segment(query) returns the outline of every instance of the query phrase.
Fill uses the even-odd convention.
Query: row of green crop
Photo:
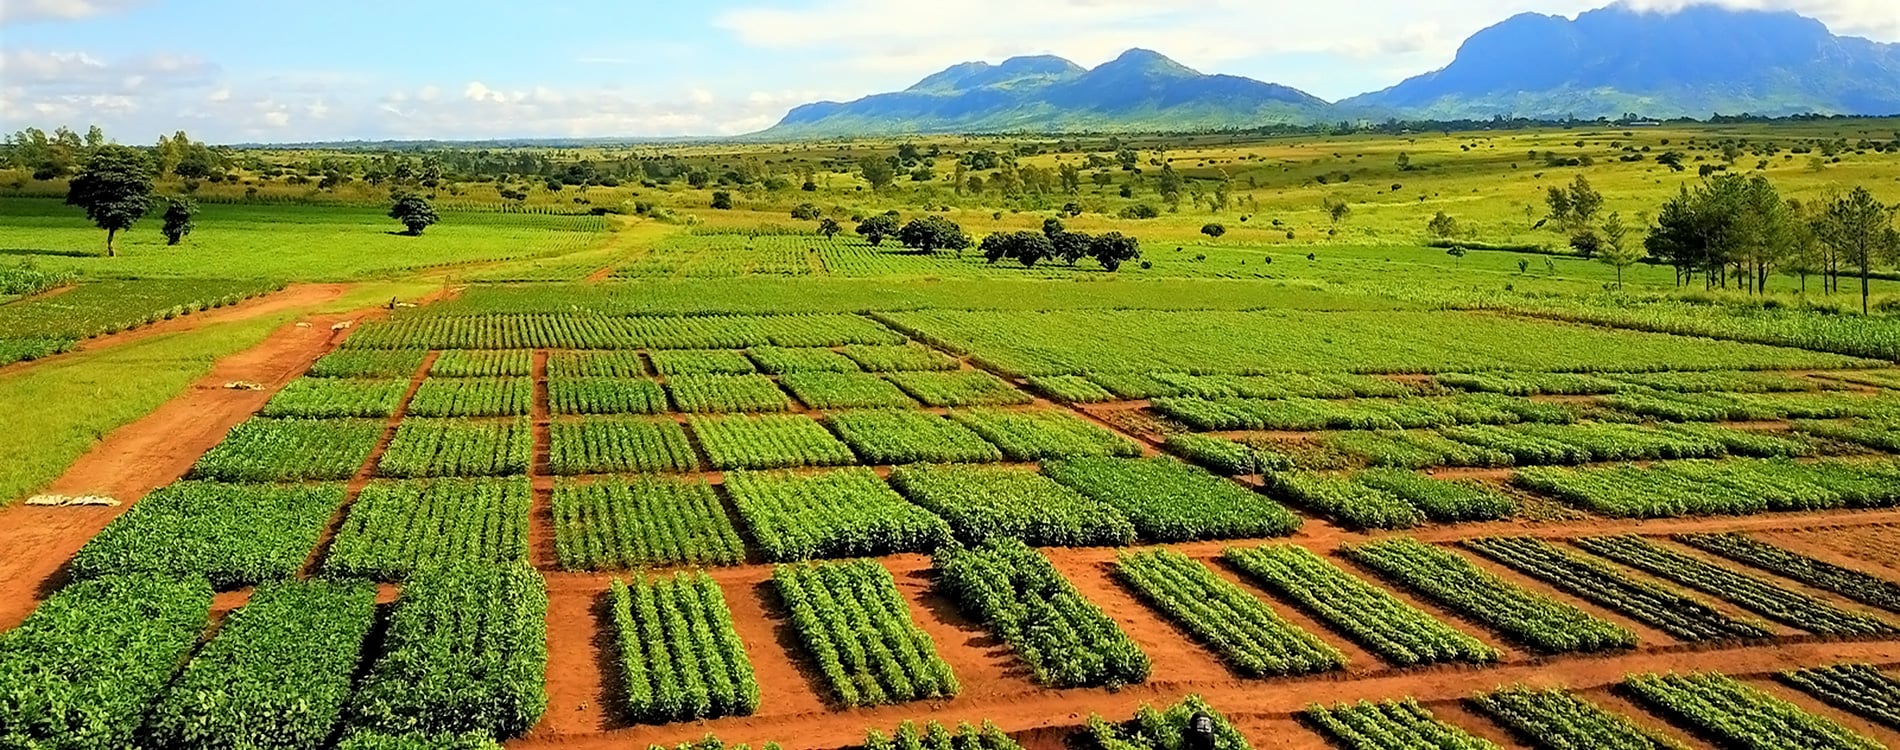
[[[1478,424],[1514,424],[1522,422],[1568,423],[1576,419],[1576,411],[1565,406],[1490,394],[1471,394],[1458,396],[1330,401],[1314,399],[1261,400],[1257,399],[1180,397],[1158,398],[1150,402],[1159,413],[1202,431],[1263,430],[1305,431],[1328,430],[1391,430]]]
[[[528,350],[452,350],[441,353],[430,368],[428,373],[430,377],[456,378],[505,378],[528,377],[533,375],[534,357],[533,352]]]
[[[950,528],[944,521],[901,497],[871,470],[859,468],[810,475],[736,472],[727,477],[726,486],[740,515],[769,559],[780,561],[885,554],[933,549],[951,540]]]
[[[871,375],[859,373],[810,372],[789,374],[782,377],[780,382],[802,403],[811,409],[826,410],[879,408],[892,409],[910,409],[918,404],[890,381]]]
[[[1002,538],[1024,541],[1037,546],[1117,546],[1131,543],[1136,535],[1135,525],[1114,507],[1083,495],[1038,473],[1008,469],[947,465],[919,465],[900,468],[891,474],[889,482],[911,501],[946,520],[957,538],[969,544]]]
[[[905,338],[867,319],[849,315],[626,317],[581,313],[448,316],[424,313],[364,326],[345,341],[348,348],[395,349],[735,349],[763,346],[796,347],[833,347],[851,344],[890,345],[905,344]]]
[[[1395,701],[1344,703],[1328,706],[1314,704],[1300,713],[1301,717],[1333,741],[1342,750],[1388,750],[1392,748],[1431,748],[1435,750],[1498,750],[1497,745],[1440,720],[1413,699]]]
[[[1733,459],[1721,461],[1681,461],[1643,467],[1623,466],[1596,468],[1527,468],[1516,471],[1513,483],[1605,515],[1630,518],[1646,518],[1860,507],[1886,507],[1900,501],[1900,464],[1833,461],[1806,463],[1777,459]]]
[[[1418,526],[1429,520],[1444,522],[1493,520],[1509,516],[1517,508],[1513,499],[1477,482],[1437,480],[1408,471],[1392,469],[1371,469],[1347,476],[1334,476],[1308,472],[1272,472],[1265,475],[1267,490],[1277,498],[1320,512],[1354,529],[1400,529]]]
[[[1022,750],[1021,746],[992,723],[986,721],[980,729],[965,722],[954,733],[936,721],[928,722],[921,730],[912,721],[902,723],[890,737],[875,728],[869,731],[862,750]]]
[[[857,463],[857,458],[847,446],[838,440],[819,423],[803,415],[767,415],[760,416],[691,417],[690,424],[713,467],[722,470],[749,469],[776,469],[818,466],[840,466]]]
[[[876,465],[896,465],[927,462],[944,463],[978,463],[1003,461],[1003,453],[994,445],[958,422],[931,413],[903,410],[866,410],[840,412],[827,415],[825,421],[832,431],[849,445],[863,461]]]
[[[230,589],[296,576],[345,496],[342,485],[245,485],[185,480],[152,492],[87,542],[69,563],[74,578],[82,579],[138,573],[202,579],[219,589]]]
[[[789,609],[791,622],[805,648],[814,658],[835,700],[846,706],[867,706],[955,696],[961,689],[948,664],[939,657],[929,636],[916,626],[890,572],[874,561],[781,565],[773,574],[776,591]]]
[[[656,472],[686,472],[700,469],[699,460],[682,427],[674,420],[630,419],[588,419],[577,421],[554,421],[550,427],[549,461],[552,473],[564,476],[611,473]]]
[[[1791,374],[1774,372],[1724,371],[1585,374],[1570,373],[1514,372],[1487,371],[1474,373],[1446,373],[1434,377],[1439,384],[1469,390],[1520,396],[1549,395],[1604,395],[1628,391],[1654,390],[1681,393],[1728,392],[1739,393],[1764,393],[1830,390],[1840,387],[1822,381]]]
[[[423,382],[405,410],[406,416],[427,417],[496,417],[530,415],[533,406],[534,390],[532,381],[525,378],[493,379],[477,378],[447,378],[431,377]]]
[[[1260,601],[1194,560],[1169,549],[1119,552],[1116,573],[1141,597],[1222,656],[1236,670],[1250,676],[1293,675],[1336,670],[1345,666],[1345,656],[1313,635],[1286,621]]]
[[[337,576],[365,577],[386,581],[405,580],[428,568],[459,564],[503,564],[526,562],[531,490],[525,477],[502,479],[445,479],[425,481],[380,481],[369,484],[351,506],[336,535],[323,565],[326,573]]]
[[[631,585],[617,578],[610,584],[610,608],[628,712],[637,722],[656,723],[751,715],[759,705],[759,687],[720,588],[705,573],[679,573],[669,578],[635,580]]]
[[[416,418],[403,420],[377,466],[378,476],[402,478],[504,476],[525,474],[532,459],[533,432],[525,419],[501,421],[474,421]]]
[[[384,432],[383,423],[367,420],[315,420],[254,418],[234,427],[223,441],[199,458],[190,473],[191,477],[231,482],[338,481],[351,478],[359,472]]]
[[[1779,623],[1821,635],[1852,636],[1889,635],[1899,632],[1878,618],[1843,610],[1820,600],[1670,549],[1635,535],[1574,539],[1576,545],[1588,551],[1724,600]]]
[[[1482,452],[1474,462],[1448,451],[1436,457],[1443,460],[1434,465],[1429,454],[1423,461],[1411,461],[1403,454],[1392,460],[1373,460],[1388,465],[1416,464],[1409,468],[1428,468],[1433,465],[1536,466],[1541,465],[1570,465],[1594,462],[1734,457],[1774,458],[1807,456],[1816,452],[1813,442],[1796,437],[1695,424],[1639,425],[1598,422],[1567,425],[1466,426],[1440,429],[1438,435]]]
[[[916,400],[930,407],[963,407],[1020,405],[1032,402],[1034,398],[988,373],[974,370],[946,372],[900,372],[887,375],[892,382]]]
[[[1674,537],[1679,542],[1865,603],[1900,614],[1900,585],[1879,577],[1793,552],[1738,533],[1723,534],[1685,534]]]
[[[1768,638],[1773,634],[1759,623],[1731,618],[1704,602],[1634,578],[1607,564],[1564,552],[1549,542],[1529,537],[1492,537],[1464,541],[1462,545],[1517,571],[1546,582],[1562,590],[1656,628],[1682,641],[1692,641]]]
[[[1840,664],[1826,667],[1786,671],[1777,675],[1778,679],[1830,704],[1877,721],[1890,728],[1900,729],[1900,681],[1883,673],[1875,666],[1868,664]]]
[[[992,540],[970,550],[952,546],[939,552],[935,561],[938,588],[948,593],[963,611],[983,623],[1025,661],[1039,684],[1054,687],[1115,686],[1145,682],[1152,667],[1146,655],[1096,606],[1085,599],[1042,554],[1019,541]]]
[[[1852,392],[1743,394],[1729,393],[1668,393],[1660,391],[1621,392],[1601,399],[1604,404],[1644,417],[1680,422],[1760,421],[1792,419],[1831,419],[1853,417],[1900,417],[1900,398],[1885,394],[1874,395]]]
[[[85,282],[65,292],[0,306],[0,339],[17,340],[21,339],[75,341],[110,334],[206,310],[224,307],[283,288],[281,283],[251,280],[183,279],[152,278]]]
[[[703,480],[683,481],[659,477],[638,477],[626,480],[582,483],[564,481],[556,484],[552,500],[556,553],[562,567],[569,570],[631,569],[678,564],[699,565],[733,565],[745,559],[744,545],[711,487]]]
[[[407,390],[407,382],[398,380],[359,380],[304,378],[291,382],[271,398],[259,413],[262,417],[335,419],[340,418],[386,418],[394,414]]]
[[[1767,749],[1804,748],[1835,750],[1877,750],[1885,746],[1827,719],[1808,712],[1791,703],[1729,677],[1712,673],[1692,674],[1651,674],[1630,676],[1622,685],[1646,706],[1689,725],[1716,739],[1724,746]]]

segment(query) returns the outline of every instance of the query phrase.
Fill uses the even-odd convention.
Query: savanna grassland
[[[1900,121],[1817,121],[1413,133],[939,138],[899,141],[544,147],[217,149],[173,141],[153,151],[159,195],[194,197],[193,231],[170,245],[149,216],[107,246],[51,163],[0,172],[0,404],[18,416],[0,442],[0,747],[581,748],[779,743],[792,750],[1171,748],[1198,712],[1222,748],[1891,747],[1900,737],[1900,294],[1894,254],[1868,254],[1869,304],[1822,211],[1861,187],[1875,204],[1900,202]],[[1605,250],[1721,208],[1732,232],[1716,261],[1604,263]],[[411,233],[389,215],[398,195],[433,204]]]

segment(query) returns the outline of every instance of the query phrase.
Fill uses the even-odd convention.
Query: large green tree
[[[150,160],[141,152],[124,146],[106,145],[96,150],[79,173],[70,181],[66,204],[84,208],[91,222],[108,233],[106,243],[108,258],[115,255],[115,238],[117,233],[129,229],[151,209],[154,189]]]
[[[426,228],[439,222],[439,217],[429,200],[417,195],[405,195],[396,199],[388,213],[389,217],[404,224],[407,236],[420,236]]]
[[[1900,253],[1900,231],[1896,231],[1894,224],[1896,213],[1900,208],[1883,204],[1866,187],[1858,187],[1846,194],[1833,199],[1824,209],[1819,224],[1819,239],[1834,248],[1848,263],[1859,271],[1863,314],[1869,311],[1870,279],[1873,268],[1878,264],[1890,262]]]
[[[957,224],[941,216],[926,216],[911,221],[899,229],[896,236],[900,243],[907,247],[913,248],[929,254],[941,249],[960,250],[970,247],[971,239]]]

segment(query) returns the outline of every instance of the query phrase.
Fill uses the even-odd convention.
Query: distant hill
[[[995,65],[982,62],[962,63],[927,77],[904,91],[873,95],[848,103],[823,102],[795,107],[778,125],[760,135],[771,137],[809,137],[919,133],[1100,130],[1104,131],[1181,130],[1323,120],[1333,109],[1327,102],[1296,89],[1235,76],[1203,74],[1150,50],[1134,49],[1092,70],[1053,56],[1016,57]]]
[[[1581,14],[1576,20],[1536,14],[1520,14],[1469,38],[1448,67],[1404,81],[1395,87],[1342,101],[1341,106],[1396,112],[1413,119],[1462,119],[1509,115],[1533,118],[1613,118],[1631,112],[1654,117],[1708,117],[1716,113],[1780,116],[1805,113],[1875,115],[1900,114],[1900,46],[1834,35],[1820,22],[1794,13],[1734,10],[1702,4],[1671,13],[1634,11],[1621,4]]]

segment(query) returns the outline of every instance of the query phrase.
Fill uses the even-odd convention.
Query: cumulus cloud
[[[125,11],[148,4],[149,0],[8,0],[0,5],[0,24],[8,24],[41,21],[72,21]]]

